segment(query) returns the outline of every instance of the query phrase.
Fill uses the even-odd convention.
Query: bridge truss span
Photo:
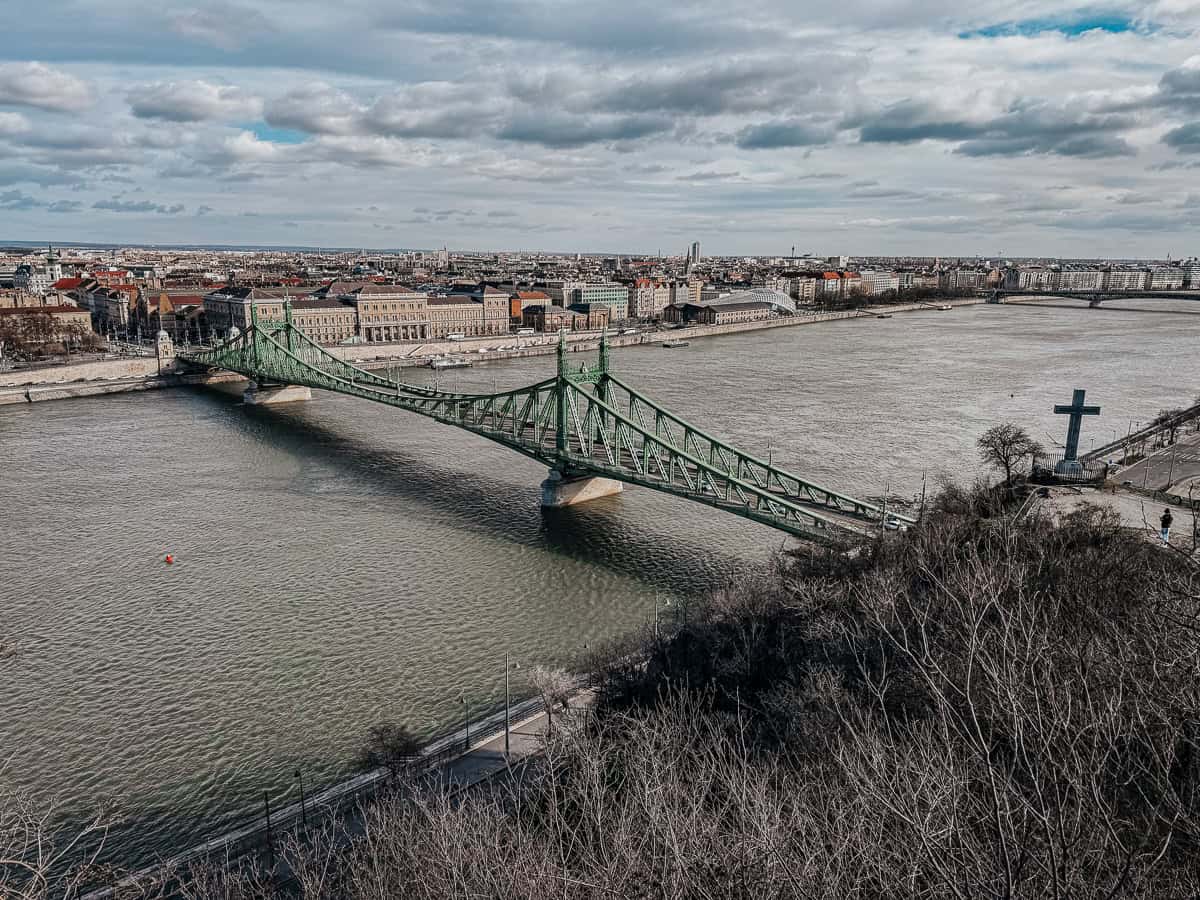
[[[259,323],[252,310],[252,327],[215,348],[179,356],[188,365],[238,372],[260,385],[297,385],[340,393],[399,408],[475,433],[541,462],[565,479],[600,477],[637,485],[710,505],[804,538],[830,540],[848,532],[863,532],[882,525],[896,527],[914,523],[909,517],[821,486],[714,437],[656,403],[610,373],[607,340],[602,337],[598,362],[574,367],[568,365],[566,341],[560,336],[556,376],[527,386],[491,393],[458,393],[412,384],[363,370],[333,355],[293,326],[287,304],[283,323]]]

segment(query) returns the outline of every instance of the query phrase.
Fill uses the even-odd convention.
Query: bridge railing
[[[626,393],[631,415],[636,416],[643,427],[650,428],[642,414],[643,408],[652,414],[655,436],[661,435],[680,449],[721,468],[732,475],[772,492],[777,491],[791,497],[870,521],[882,521],[884,516],[912,525],[916,520],[885,510],[881,507],[832,490],[789,472],[760,457],[749,454],[697,428],[641,394],[617,378],[609,375],[609,381]]]

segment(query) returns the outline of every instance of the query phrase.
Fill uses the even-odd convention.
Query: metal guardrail
[[[1177,415],[1161,421],[1153,422],[1148,426],[1114,441],[1081,455],[1080,460],[1093,460],[1100,459],[1116,450],[1122,449],[1140,444],[1159,433],[1176,429],[1189,422],[1200,418],[1200,404],[1196,404],[1183,410]]]
[[[119,896],[121,890],[167,873],[178,872],[195,863],[218,857],[223,864],[243,858],[252,853],[268,850],[272,842],[310,818],[323,821],[352,809],[396,784],[391,772],[384,767],[343,781],[288,805],[248,819],[217,836],[124,877],[116,883],[85,894],[83,900],[103,900]],[[504,710],[502,709],[470,725],[471,744],[467,746],[464,728],[450,729],[427,742],[419,755],[404,768],[404,775],[408,778],[426,776],[504,733]],[[509,713],[510,723],[521,722],[545,711],[543,698],[535,697],[511,705]]]

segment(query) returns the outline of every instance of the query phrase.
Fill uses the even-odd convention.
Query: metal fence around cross
[[[1031,481],[1040,484],[1059,484],[1102,485],[1107,478],[1109,467],[1105,461],[1090,459],[1065,459],[1062,454],[1047,454],[1037,456],[1032,463]]]

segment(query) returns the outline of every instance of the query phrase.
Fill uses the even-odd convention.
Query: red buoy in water
[[[165,558],[165,564],[173,564],[174,558],[172,554],[167,554]]]

